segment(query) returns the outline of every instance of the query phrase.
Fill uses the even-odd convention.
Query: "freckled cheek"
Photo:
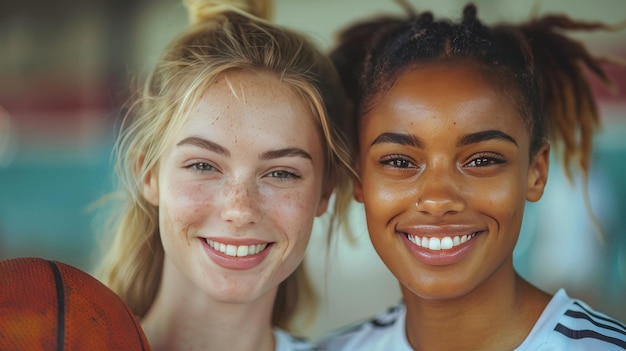
[[[166,190],[167,197],[164,204],[168,211],[171,218],[181,225],[189,226],[204,219],[211,208],[214,207],[215,193],[200,184],[181,184],[170,187]]]
[[[283,194],[279,196],[273,196],[265,202],[270,204],[266,209],[266,215],[271,217],[276,226],[282,227],[281,232],[286,236],[290,246],[306,247],[306,242],[308,241],[314,219],[319,197],[312,196],[311,192],[293,192],[295,193]]]

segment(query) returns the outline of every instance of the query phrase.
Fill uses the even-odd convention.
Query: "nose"
[[[461,191],[461,185],[454,171],[446,168],[436,167],[430,169],[426,168],[417,180],[418,184],[418,196],[415,205],[418,211],[433,216],[438,217],[458,213],[464,210],[466,203]]]
[[[238,180],[230,182],[225,187],[223,193],[223,203],[221,211],[221,218],[225,221],[230,223],[238,227],[241,227],[259,222],[263,215],[261,208],[261,201],[259,192],[255,180]]]

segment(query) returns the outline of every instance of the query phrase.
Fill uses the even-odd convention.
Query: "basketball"
[[[51,350],[55,351],[84,350],[150,350],[148,343],[137,319],[131,311],[115,293],[92,276],[83,271],[64,263],[37,258],[17,258],[0,261],[0,350]]]

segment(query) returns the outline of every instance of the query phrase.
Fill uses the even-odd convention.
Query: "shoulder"
[[[316,351],[319,349],[307,339],[294,336],[283,330],[276,328],[275,327],[274,331],[276,351]]]
[[[582,301],[570,298],[564,290],[560,290],[555,295],[544,311],[535,328],[529,337],[535,336],[535,341],[545,345],[552,345],[561,350],[626,350],[626,324],[595,310]]]
[[[373,351],[382,350],[409,350],[404,330],[406,310],[404,304],[401,303],[392,307],[370,319],[344,327],[332,332],[324,338],[322,340],[319,345],[320,349],[326,351],[355,350],[369,350]]]

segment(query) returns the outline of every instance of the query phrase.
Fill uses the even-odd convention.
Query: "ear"
[[[326,213],[327,208],[329,203],[330,195],[333,193],[325,191],[322,195],[319,202],[318,201],[318,206],[316,211],[316,215],[317,217],[321,216]]]
[[[363,203],[363,195],[361,179],[360,174],[361,174],[360,170],[361,166],[359,161],[357,161],[354,166],[354,170],[357,175],[356,177],[353,177],[353,195],[355,200],[361,203]]]
[[[319,217],[326,213],[330,198],[334,190],[337,185],[337,178],[333,175],[328,175],[323,183],[323,189],[322,194],[317,207],[315,216]]]
[[[148,170],[142,179],[142,193],[144,198],[151,204],[155,206],[159,206],[159,191],[157,178],[155,174],[155,167],[152,168],[154,169]],[[141,172],[143,168],[143,157],[138,161],[137,170],[139,172]]]
[[[353,192],[355,200],[361,203],[363,203],[363,199],[362,186],[361,182],[359,179],[355,179],[354,181],[353,188]]]
[[[526,199],[531,202],[537,202],[542,196],[547,182],[549,166],[550,147],[548,143],[545,143],[534,156],[528,170],[528,185]]]

